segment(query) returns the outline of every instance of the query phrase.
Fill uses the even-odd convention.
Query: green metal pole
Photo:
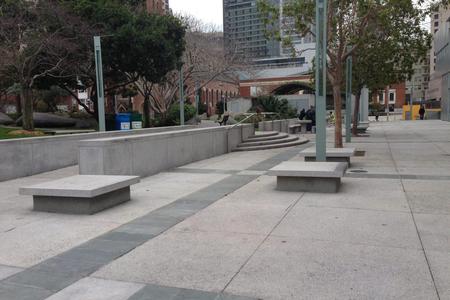
[[[326,86],[327,40],[327,36],[326,32],[327,28],[327,0],[316,0],[316,64],[315,84],[316,112],[316,161],[326,161]]]
[[[351,135],[352,103],[351,104],[352,96],[352,58],[350,55],[347,59],[346,82],[346,115],[345,119],[346,131],[346,142],[349,143],[351,142]],[[352,49],[349,45],[348,50]],[[355,120],[357,119],[356,117]]]
[[[180,125],[184,125],[185,122],[184,117],[184,81],[183,77],[182,66],[180,68],[180,81],[179,85],[180,93]]]
[[[414,97],[413,99],[414,93],[414,74],[412,77],[412,86],[410,98],[410,119],[412,122],[413,118],[413,101]]]
[[[95,54],[96,74],[98,110],[99,131],[106,131],[105,122],[105,106],[104,91],[103,74],[102,59],[101,44],[101,40],[100,36],[94,36],[94,50]]]
[[[200,92],[199,84],[200,83],[196,82],[196,90],[195,97],[196,113],[196,120],[198,119],[199,113]]]

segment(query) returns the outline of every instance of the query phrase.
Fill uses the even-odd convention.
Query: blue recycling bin
[[[130,113],[118,113],[117,115],[116,113],[115,124],[115,129],[118,130],[131,130],[131,122],[132,114]]]

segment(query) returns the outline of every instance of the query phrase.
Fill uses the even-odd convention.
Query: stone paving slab
[[[147,242],[133,251],[109,264],[98,271],[93,276],[107,279],[137,282],[167,286],[215,292],[221,292],[228,282],[235,274],[265,236],[263,235],[216,232],[177,232],[173,232],[164,234]],[[151,252],[151,259],[148,258]]]
[[[415,226],[410,214],[401,212],[374,211],[357,209],[314,207],[307,207],[301,206],[301,201],[280,224],[271,234],[275,236],[292,237],[308,240],[318,240],[338,242],[345,242],[351,244],[357,244],[414,249],[418,250],[422,249],[418,237]]]
[[[427,251],[427,256],[430,266],[436,285],[441,300],[450,300],[450,251],[445,252],[435,251]]]
[[[336,299],[406,299],[429,300],[438,299],[423,253],[419,250],[384,247],[379,247],[322,241],[275,237],[271,237],[262,246],[226,289],[225,292],[252,297],[258,297],[267,300]]]
[[[0,280],[2,280],[11,276],[23,270],[22,268],[13,267],[9,266],[0,265]]]
[[[159,286],[155,285],[147,285],[142,289],[131,297],[129,300],[193,300],[257,300],[252,298],[227,294],[202,291]]]
[[[140,284],[124,282],[112,281],[89,277],[87,277],[64,289],[50,297],[46,300],[128,300],[131,296],[144,287],[144,285]]]
[[[450,253],[450,216],[448,215],[419,214],[416,213],[414,216],[424,247],[426,251],[430,250],[439,251]]]
[[[343,178],[340,193],[334,195],[324,194],[308,194],[303,197],[301,202],[302,206],[349,208],[372,210],[387,211],[409,212],[408,202],[402,188],[401,180],[379,179],[369,179]],[[373,187],[377,187],[375,190]]]

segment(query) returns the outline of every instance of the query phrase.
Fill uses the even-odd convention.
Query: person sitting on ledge
[[[226,111],[218,121],[221,127],[222,126],[226,126],[229,119],[229,115]]]

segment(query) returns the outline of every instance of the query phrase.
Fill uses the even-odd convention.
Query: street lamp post
[[[351,101],[352,95],[352,56],[347,57],[346,84],[346,116],[345,120],[346,124],[346,142],[349,143],[351,142],[351,123],[352,105]],[[351,46],[350,45],[347,50],[351,50]]]
[[[103,71],[102,63],[101,40],[101,36],[94,36],[94,49],[95,55],[96,73],[97,97],[98,113],[99,131],[106,131],[105,120],[105,101],[104,94]]]
[[[200,93],[200,89],[198,81],[196,83],[195,97],[196,113],[196,120],[198,120],[199,112]]]
[[[316,121],[316,161],[326,161],[326,81],[327,47],[327,36],[326,32],[327,26],[327,0],[316,0],[316,55],[315,55],[317,64],[315,78]]]
[[[410,98],[410,119],[412,122],[413,118],[413,104],[414,88],[414,75],[412,78],[412,86]]]

